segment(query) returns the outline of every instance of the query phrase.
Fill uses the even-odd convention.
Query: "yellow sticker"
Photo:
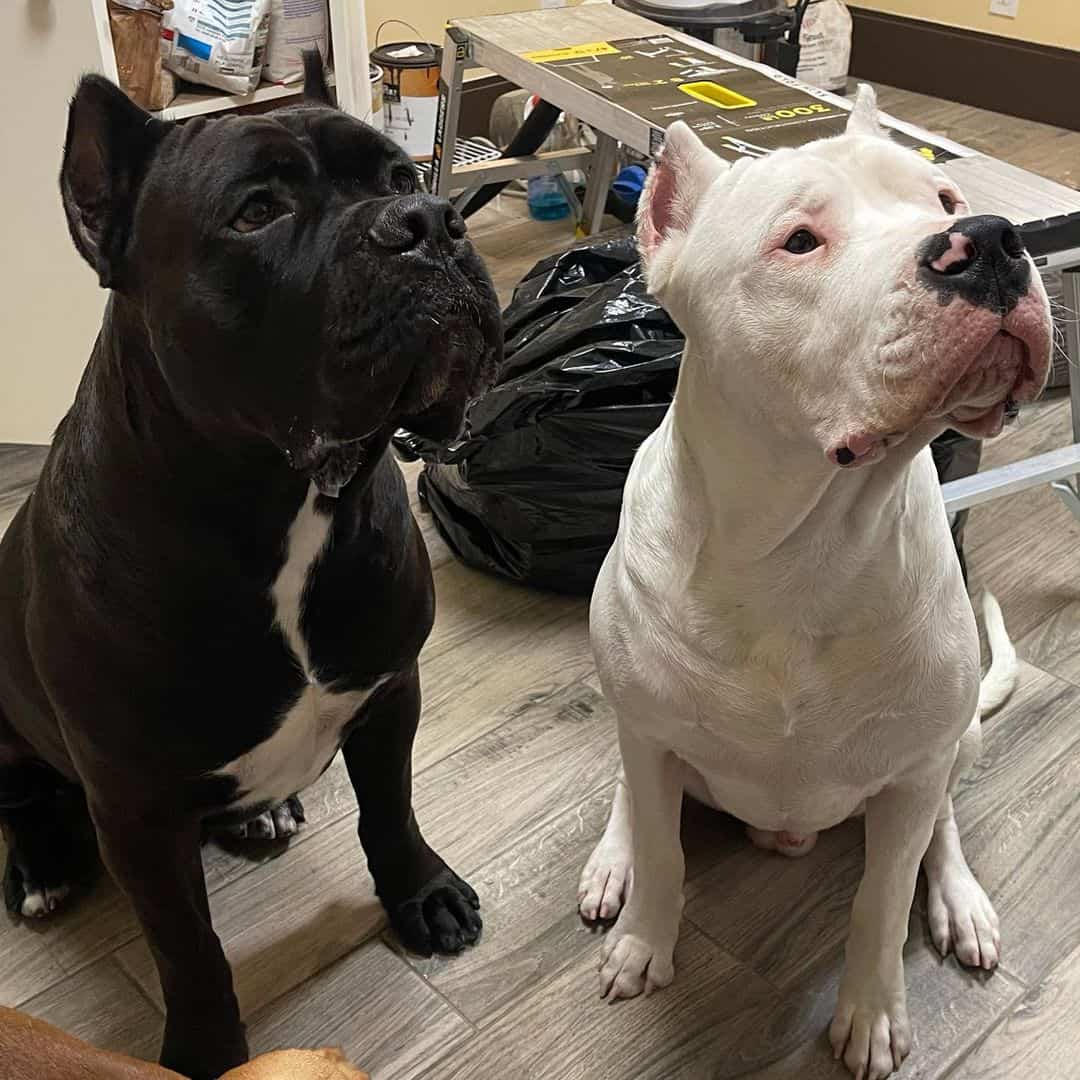
[[[917,148],[919,153],[930,161],[934,161],[936,156],[934,151],[928,147],[923,146]]]
[[[575,46],[534,51],[521,54],[524,59],[536,63],[542,63],[594,56],[618,54],[620,50],[607,42],[595,42]]]

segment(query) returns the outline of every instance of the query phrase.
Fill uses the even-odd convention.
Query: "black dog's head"
[[[415,167],[392,140],[332,107],[316,53],[309,61],[305,103],[268,114],[166,123],[150,117],[100,76],[84,77],[71,105],[60,184],[73,241],[101,280],[141,310],[157,362],[177,407],[198,425],[270,439],[329,494],[352,477],[368,442],[386,438],[399,424],[438,440],[458,433],[467,401],[492,380],[502,344],[496,293],[465,235],[465,223],[446,200],[418,193]]]

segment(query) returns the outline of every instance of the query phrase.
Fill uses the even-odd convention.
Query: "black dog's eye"
[[[799,255],[811,252],[819,246],[819,240],[808,229],[799,229],[789,237],[784,246],[788,252]]]
[[[392,191],[398,194],[408,194],[413,193],[416,189],[416,178],[414,172],[410,169],[402,167],[394,169],[391,175],[390,184]]]
[[[285,212],[285,207],[278,203],[268,193],[259,193],[249,198],[232,223],[232,229],[242,233],[249,233],[265,227]]]
[[[947,192],[941,191],[938,196],[941,205],[945,212],[951,215],[955,213],[956,209],[956,200]]]

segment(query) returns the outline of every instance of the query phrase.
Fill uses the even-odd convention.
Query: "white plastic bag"
[[[315,48],[326,58],[328,46],[328,13],[326,0],[271,0],[269,30],[264,66],[264,75],[267,80],[276,83],[291,83],[300,81],[303,77],[302,51]]]
[[[842,0],[811,0],[806,10],[800,36],[801,50],[797,73],[798,79],[817,87],[832,91],[844,91],[850,61],[852,26],[851,15]]]
[[[219,88],[235,94],[246,94],[255,90],[260,80],[268,29],[270,0],[174,0],[173,10],[164,14],[162,26],[162,61],[165,66],[188,81]]]

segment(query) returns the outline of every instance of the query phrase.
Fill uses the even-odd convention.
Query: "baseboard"
[[[853,28],[851,72],[853,76],[982,108],[1080,131],[1080,51],[1012,40],[985,33],[943,26],[921,20],[879,13],[852,6]]]

